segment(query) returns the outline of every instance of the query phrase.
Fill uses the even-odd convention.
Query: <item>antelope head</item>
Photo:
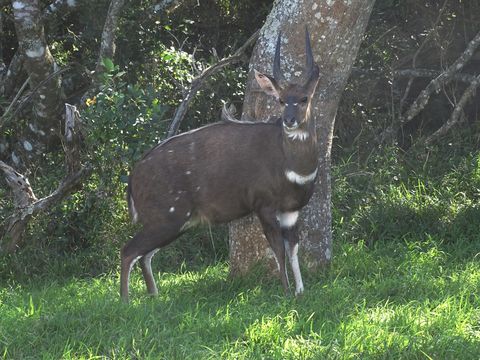
[[[278,35],[273,66],[273,76],[267,75],[259,72],[255,70],[255,77],[262,90],[267,94],[276,98],[282,108],[282,115],[281,117],[284,129],[287,133],[295,131],[305,127],[310,117],[310,106],[312,97],[319,79],[319,66],[314,62],[308,29],[305,32],[306,54],[306,64],[304,72],[304,81],[300,84],[290,82],[283,85],[285,82],[280,70],[280,54],[281,34]]]

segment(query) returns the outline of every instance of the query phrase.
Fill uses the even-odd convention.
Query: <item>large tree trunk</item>
[[[24,57],[26,70],[29,76],[29,82],[32,89],[39,87],[33,98],[33,109],[36,123],[32,124],[31,128],[37,128],[36,134],[42,137],[41,142],[46,143],[55,135],[59,133],[59,121],[62,109],[61,84],[59,76],[54,76],[57,66],[50,52],[46,42],[43,25],[41,20],[42,16],[38,0],[17,0],[12,2],[15,21],[15,26],[20,48],[19,50]]]
[[[258,91],[253,74],[254,68],[262,72],[271,73],[276,38],[280,30],[284,40],[282,44],[281,66],[287,80],[300,74],[305,62],[304,35],[306,25],[311,33],[313,54],[321,69],[321,76],[312,104],[314,110],[312,114],[316,121],[320,147],[319,160],[319,173],[315,192],[308,206],[302,210],[300,229],[301,257],[308,268],[316,268],[328,264],[332,256],[331,207],[331,177],[330,173],[331,151],[334,123],[337,107],[356,56],[375,0],[277,0],[264,25],[250,61],[250,71],[242,116],[262,120],[279,115],[279,108],[273,100],[268,98]],[[230,270],[233,275],[246,272],[258,261],[272,256],[257,220],[252,217],[248,217],[230,224]]]

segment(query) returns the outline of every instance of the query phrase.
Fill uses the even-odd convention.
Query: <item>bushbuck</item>
[[[140,231],[121,249],[121,280],[120,293],[123,300],[128,301],[129,276],[133,265],[139,260],[148,293],[154,295],[158,293],[151,267],[151,259],[160,248],[172,242],[185,230],[198,223],[224,223],[253,213],[257,215],[275,257],[284,289],[288,293],[288,281],[285,264],[285,252],[288,256],[295,281],[295,295],[301,294],[304,289],[299,266],[297,222],[299,210],[307,204],[312,194],[318,169],[318,150],[315,123],[311,116],[311,102],[319,77],[319,68],[313,58],[308,30],[305,30],[306,68],[302,83],[285,83],[280,70],[280,52],[281,34],[277,39],[272,76],[255,71],[255,77],[261,89],[267,94],[276,98],[282,108],[282,115],[278,120],[266,122],[243,122],[230,118],[165,140],[146,153],[134,167],[129,179],[127,194],[129,210],[134,222],[142,224]]]

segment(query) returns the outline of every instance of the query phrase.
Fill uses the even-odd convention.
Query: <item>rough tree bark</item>
[[[6,72],[2,78],[0,84],[0,94],[5,98],[10,98],[16,87],[24,80],[23,76],[24,56],[18,51],[17,51],[11,61]]]
[[[319,163],[319,173],[316,190],[308,206],[301,212],[300,239],[302,262],[312,269],[328,264],[332,255],[330,157],[335,117],[340,98],[349,75],[360,44],[375,0],[280,0],[275,2],[262,30],[251,59],[249,76],[242,117],[253,117],[260,120],[279,115],[279,109],[276,104],[261,93],[254,82],[253,72],[254,68],[262,72],[271,73],[276,37],[281,30],[283,39],[281,61],[282,71],[287,81],[300,75],[303,67],[305,54],[304,43],[305,26],[308,26],[312,40],[312,48],[315,58],[321,69],[321,75],[315,96],[312,102],[320,144]],[[248,217],[230,224],[230,270],[232,274],[244,273],[260,260],[270,257],[271,253],[256,218]]]
[[[3,60],[3,20],[4,16],[3,11],[4,10],[0,11],[0,83],[4,82],[3,81],[4,72],[5,74],[6,72],[6,66]]]
[[[16,0],[12,2],[16,32],[19,43],[20,51],[24,56],[25,62],[25,68],[29,76],[30,87],[34,88],[56,71],[57,65],[48,48],[45,37],[43,24],[41,20],[42,16],[38,0]],[[61,82],[59,77],[52,77],[50,81],[45,82],[38,90],[33,98],[33,112],[37,122],[31,128],[39,129],[36,134],[44,138],[41,142],[46,143],[58,132],[58,126],[62,108]]]

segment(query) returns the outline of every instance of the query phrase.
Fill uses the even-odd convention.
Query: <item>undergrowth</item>
[[[119,248],[134,230],[129,226],[125,215],[115,215],[105,224],[97,224],[96,238],[85,246],[71,249],[57,245],[55,257],[46,245],[35,253],[35,242],[15,255],[3,259],[0,271],[0,356],[13,359],[61,358],[180,359],[451,359],[478,359],[480,354],[480,156],[473,144],[455,150],[446,144],[430,152],[402,153],[396,148],[377,151],[361,161],[357,156],[338,155],[333,168],[334,256],[330,267],[316,273],[304,271],[306,291],[302,298],[284,297],[279,280],[269,277],[260,267],[244,278],[230,278],[228,274],[226,234],[225,228],[201,228],[189,233],[156,256],[153,265],[159,288],[159,296],[151,299],[146,295],[140,271],[133,271],[131,282],[131,304],[120,304],[118,293]],[[124,203],[119,194],[114,203],[125,212]],[[99,211],[95,205],[90,211]]]

